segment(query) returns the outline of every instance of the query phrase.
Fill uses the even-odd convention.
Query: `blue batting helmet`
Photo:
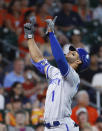
[[[73,51],[77,51],[79,55],[79,57],[82,62],[81,66],[80,67],[80,71],[83,71],[89,67],[90,63],[90,57],[88,53],[85,49],[81,48],[77,48],[75,49],[72,45],[71,47],[70,45],[69,50]]]

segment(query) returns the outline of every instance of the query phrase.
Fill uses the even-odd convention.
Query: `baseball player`
[[[32,23],[26,23],[24,26],[25,37],[28,39],[28,46],[30,53],[31,57],[32,57],[31,61],[34,66],[41,72],[44,74],[46,74],[46,76],[49,82],[49,84],[46,97],[45,106],[45,112],[44,116],[45,124],[45,131],[79,131],[79,128],[75,123],[70,117],[71,113],[71,105],[73,96],[77,93],[80,81],[80,79],[78,73],[80,71],[82,71],[88,68],[90,62],[90,58],[88,53],[82,48],[79,48],[75,49],[74,47],[70,46],[68,52],[67,51],[64,55],[62,48],[61,48],[59,43],[56,38],[54,32],[54,25],[56,18],[53,20],[50,19],[46,20],[46,21],[48,25],[47,31],[50,41],[52,53],[57,64],[58,68],[55,67],[50,65],[48,61],[45,59],[43,57],[34,40],[34,35],[33,37],[34,32],[34,28],[33,21],[30,22]]]

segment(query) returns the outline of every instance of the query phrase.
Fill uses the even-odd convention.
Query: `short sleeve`
[[[80,79],[78,74],[70,65],[69,71],[65,77],[64,78],[71,84],[75,84],[80,83]]]
[[[45,74],[45,67],[49,65],[50,65],[48,61],[46,60],[48,59],[44,59],[39,62],[35,63],[37,62],[34,62],[31,58],[31,63],[43,74]]]
[[[55,67],[50,65],[49,64],[46,71],[46,75],[47,79],[54,79],[57,75],[58,74],[61,72]]]

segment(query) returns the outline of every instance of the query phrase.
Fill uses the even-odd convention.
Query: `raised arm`
[[[30,19],[30,23],[28,23],[24,24],[24,26],[25,38],[29,41],[27,41],[30,54],[34,62],[38,62],[44,59],[42,54],[36,44],[34,38],[34,27],[35,21],[36,23],[35,17],[33,17]]]
[[[61,74],[64,76],[66,76],[69,70],[69,67],[67,61],[65,57],[62,49],[60,45],[53,32],[49,32],[49,37],[51,45],[52,53],[55,59],[59,69],[60,69]]]
[[[32,18],[31,23],[26,23],[24,26],[25,37],[27,40],[29,51],[32,59],[31,60],[32,64],[42,73],[44,74],[45,72],[44,71],[45,67],[50,63],[46,62],[48,61],[44,59],[42,54],[36,44],[34,40],[34,36],[33,38],[34,32],[34,26],[33,22],[34,24],[33,20],[34,21]]]
[[[34,40],[34,38],[30,39],[27,40],[29,41],[27,41],[30,54],[34,62],[39,62],[43,60],[44,59],[42,54],[38,47],[37,46]]]
[[[64,76],[66,76],[68,74],[69,70],[69,66],[67,61],[65,57],[62,49],[59,43],[54,34],[54,24],[55,20],[51,21],[53,20],[48,19],[46,22],[48,23],[48,28],[47,32],[49,32],[49,36],[51,47],[52,53],[55,59],[59,69],[60,69],[61,74]]]

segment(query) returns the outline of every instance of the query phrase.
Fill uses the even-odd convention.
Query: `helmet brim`
[[[70,51],[77,51],[75,47],[71,45],[69,48]]]

